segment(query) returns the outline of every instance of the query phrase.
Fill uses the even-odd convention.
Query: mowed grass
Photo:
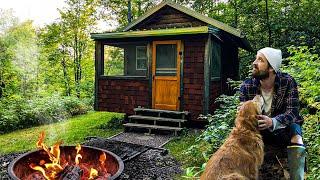
[[[63,140],[63,145],[73,145],[84,142],[86,137],[93,136],[105,137],[109,137],[118,133],[122,131],[122,129],[103,129],[104,125],[110,121],[113,116],[121,117],[122,115],[118,113],[102,112],[90,112],[84,115],[76,116],[64,121],[52,124],[35,127],[27,129],[19,130],[8,134],[0,135],[0,155],[6,154],[14,152],[22,152],[31,150],[36,149],[36,143],[38,139],[39,135],[41,131],[45,131],[46,135],[45,143],[48,147],[52,145],[59,140]]]

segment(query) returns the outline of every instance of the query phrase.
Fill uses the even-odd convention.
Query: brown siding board
[[[146,94],[148,94],[148,80],[131,80],[133,79],[128,80],[122,79],[121,80],[117,79],[99,79],[98,106],[98,110],[105,111],[133,114],[133,110],[135,107],[142,106],[148,108],[149,98]]]
[[[204,80],[203,71],[204,63],[204,59],[205,44],[206,38],[189,38],[184,41],[184,68],[183,66],[184,72],[184,76],[183,80],[184,86],[184,110],[191,112],[191,120],[197,121],[199,114],[203,113],[203,96]]]
[[[143,21],[138,24],[135,28],[136,29],[155,29],[159,28],[164,29],[162,28],[177,27],[185,27],[204,26],[208,24],[193,17],[183,13],[171,7],[166,6]]]

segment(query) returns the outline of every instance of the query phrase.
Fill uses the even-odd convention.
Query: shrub
[[[230,132],[233,126],[236,115],[237,107],[239,104],[239,95],[240,94],[236,93],[231,96],[223,95],[219,96],[214,102],[219,104],[219,108],[215,109],[214,115],[210,115],[204,116],[202,115],[198,118],[205,119],[209,122],[206,130],[196,139],[196,143],[183,153],[194,157],[199,158],[204,160],[200,167],[190,167],[186,169],[186,173],[184,177],[192,178],[199,175],[204,170],[206,163],[209,159],[212,154],[224,143],[224,141]]]
[[[309,169],[307,178],[311,180],[315,179],[319,179],[320,169],[320,123],[319,119],[320,115],[320,111],[315,115],[309,115],[305,117],[305,121],[303,127],[304,130],[305,128],[304,137],[303,135],[305,143],[307,146],[307,164]]]
[[[84,102],[89,102],[89,100],[83,101],[75,97],[62,97],[57,94],[53,95],[44,97],[37,97],[28,100],[23,98],[19,96],[12,96],[5,99],[1,99],[0,104],[0,134],[10,132],[15,130],[20,129],[31,127],[36,125],[47,124],[63,120],[71,116],[82,114],[86,113],[91,107]]]
[[[320,59],[318,54],[313,54],[312,52],[315,48],[309,48],[305,46],[296,47],[292,46],[288,48],[288,50],[291,56],[284,61],[289,64],[284,70],[293,76],[298,83],[299,87],[299,91],[300,99],[302,103],[307,104],[310,108],[314,108],[320,110],[320,71]]]

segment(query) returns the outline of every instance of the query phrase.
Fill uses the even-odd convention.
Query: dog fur
[[[264,152],[264,147],[263,143],[262,138],[258,129],[258,121],[255,115],[261,114],[262,99],[260,96],[256,96],[253,100],[243,103],[238,112],[237,117],[235,121],[235,126],[228,137],[225,142],[212,156],[208,162],[204,171],[200,178],[202,180],[252,180],[258,178],[258,172],[260,167],[263,162]]]

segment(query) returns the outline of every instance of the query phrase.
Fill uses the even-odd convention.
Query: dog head
[[[236,127],[242,127],[251,130],[257,130],[258,126],[258,120],[256,117],[256,115],[258,115],[262,113],[263,102],[263,98],[259,95],[256,95],[253,100],[250,100],[243,103],[240,108],[238,112],[235,124],[236,124]]]

